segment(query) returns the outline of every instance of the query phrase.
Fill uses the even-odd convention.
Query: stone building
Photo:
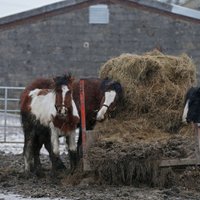
[[[111,58],[119,55],[123,53],[132,53],[141,54],[156,48],[160,49],[164,53],[174,55],[179,55],[186,52],[194,61],[199,71],[200,67],[200,12],[189,9],[183,12],[180,7],[175,8],[171,5],[151,0],[67,0],[61,2],[22,13],[0,19],[0,86],[25,86],[36,77],[60,75],[66,72],[70,72],[77,77],[94,77],[98,76],[98,72],[101,65]]]

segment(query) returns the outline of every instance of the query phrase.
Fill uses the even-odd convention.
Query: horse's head
[[[115,110],[116,109],[118,100],[122,97],[122,89],[121,84],[115,81],[113,81],[109,79],[106,79],[102,82],[101,89],[104,93],[103,97],[101,101],[100,108],[97,114],[96,119],[97,121],[101,121],[105,119],[106,117],[110,117],[111,115]]]
[[[61,76],[54,78],[55,86],[55,92],[56,96],[55,101],[55,107],[57,112],[57,116],[60,118],[65,119],[71,114],[75,116],[78,116],[78,112],[76,106],[72,97],[72,84],[74,79],[70,76],[72,75],[63,75],[65,76]]]

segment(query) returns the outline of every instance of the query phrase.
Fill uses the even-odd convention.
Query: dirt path
[[[98,185],[86,178],[79,184],[75,186],[66,183],[66,179],[67,175],[63,173],[55,177],[50,172],[50,164],[47,156],[43,155],[42,158],[42,163],[44,167],[45,172],[45,176],[43,178],[33,177],[28,179],[23,176],[23,159],[21,153],[20,155],[6,154],[0,151],[0,194],[1,192],[0,198],[3,199],[8,200],[10,196],[3,196],[10,193],[19,195],[22,197],[26,197],[26,199],[33,198],[50,199],[54,199],[91,200],[131,200],[129,199],[138,200],[142,200],[146,199],[151,200],[164,200],[168,199],[173,200],[200,200],[200,191],[196,191],[188,190],[182,187],[174,187],[166,189],[143,187],[138,188],[131,186],[116,186]]]

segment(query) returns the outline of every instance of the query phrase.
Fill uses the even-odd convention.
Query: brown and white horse
[[[77,108],[74,101],[72,97],[72,88],[73,78],[69,75],[64,75],[64,76],[53,78],[55,79],[39,79],[35,81],[24,90],[21,96],[21,117],[24,133],[25,140],[24,141],[24,154],[25,172],[28,173],[31,171],[31,164],[33,159],[34,165],[34,170],[39,173],[41,164],[39,156],[40,150],[43,144],[48,151],[52,162],[52,168],[56,169],[59,167],[64,167],[61,162],[59,158],[59,136],[65,136],[67,139],[69,150],[71,168],[75,168],[77,158],[76,157],[77,152],[76,135],[75,131],[79,122],[79,116]]]

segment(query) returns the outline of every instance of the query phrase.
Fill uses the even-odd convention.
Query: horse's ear
[[[69,81],[71,84],[75,81],[75,77],[73,77],[70,73],[69,77]]]
[[[68,80],[67,78],[68,82],[67,80],[68,84],[68,86],[71,90],[72,88],[72,86],[75,80],[75,78],[70,74],[68,74]]]

